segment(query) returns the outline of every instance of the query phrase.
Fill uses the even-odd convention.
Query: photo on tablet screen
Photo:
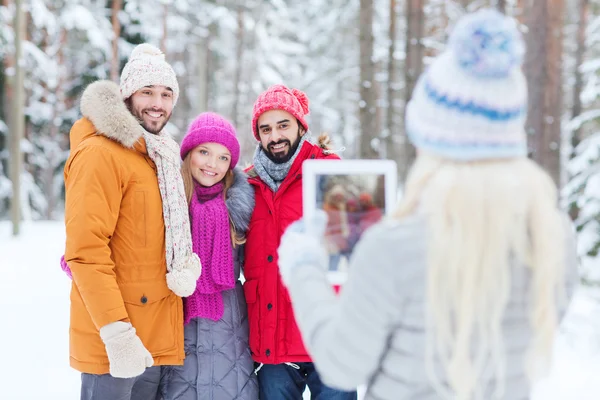
[[[304,214],[308,222],[316,210],[322,210],[329,216],[325,232],[324,243],[329,255],[328,273],[331,283],[340,284],[347,278],[349,264],[354,248],[366,230],[378,222],[395,208],[397,187],[395,162],[387,160],[344,160],[340,161],[322,160],[307,160],[303,167],[303,194]]]

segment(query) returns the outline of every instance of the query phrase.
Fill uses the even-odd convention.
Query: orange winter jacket
[[[143,343],[153,356],[155,365],[182,365],[184,360],[183,339],[183,313],[182,300],[168,289],[166,282],[165,233],[161,198],[154,164],[148,156],[140,125],[129,112],[121,99],[118,86],[112,82],[102,81],[89,86],[82,95],[81,108],[84,118],[75,123],[70,133],[71,152],[64,169],[66,192],[65,219],[67,237],[65,259],[72,272],[70,332],[70,365],[82,373],[103,374],[109,372],[109,362],[98,331],[102,326],[119,320],[131,322]]]

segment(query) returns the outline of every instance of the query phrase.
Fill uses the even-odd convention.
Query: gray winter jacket
[[[227,399],[258,400],[258,387],[248,343],[248,322],[247,307],[241,282],[238,280],[235,288],[222,293],[224,304],[224,316],[218,321],[202,318],[194,318],[184,328],[184,345],[186,357],[183,366],[170,367],[164,390],[164,400],[221,400]],[[254,191],[248,183],[247,178],[241,169],[236,169],[234,185],[229,189],[226,203],[233,222],[239,231],[246,231],[254,205]],[[239,279],[243,264],[244,246],[238,246],[234,251],[234,266],[236,279]]]
[[[376,400],[440,400],[428,379],[425,368],[425,331],[426,255],[426,224],[423,217],[411,217],[401,221],[385,220],[367,232],[354,251],[349,270],[349,279],[342,289],[340,297],[336,298],[325,278],[323,268],[316,266],[301,266],[294,270],[289,289],[297,321],[308,349],[324,383],[336,388],[350,390],[361,384],[368,385],[365,399]],[[502,325],[506,346],[506,391],[501,400],[528,400],[530,390],[524,369],[524,357],[530,340],[528,287],[530,278],[528,269],[515,267],[512,272],[511,299]],[[574,244],[570,243],[567,250],[569,256],[567,280],[571,287],[577,272]],[[487,390],[477,399],[492,400],[494,396]]]

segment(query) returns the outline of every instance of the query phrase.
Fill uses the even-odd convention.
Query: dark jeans
[[[162,366],[154,366],[146,369],[142,375],[134,378],[117,378],[113,377],[109,374],[98,375],[82,373],[81,400],[161,400],[166,371],[166,367]]]
[[[258,372],[259,392],[259,396],[260,400],[302,400],[306,385],[310,390],[312,400],[357,400],[357,391],[347,392],[331,388],[322,383],[316,370],[313,363],[294,363],[301,369],[297,369],[287,364],[264,364]]]

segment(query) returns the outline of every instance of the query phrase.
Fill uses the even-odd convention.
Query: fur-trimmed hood
[[[228,190],[226,194],[226,205],[230,216],[236,229],[240,233],[245,233],[248,229],[251,217],[255,204],[254,190],[248,181],[248,175],[239,167],[233,168],[234,177],[234,181],[232,185]]]
[[[100,80],[89,85],[84,91],[81,98],[80,107],[84,119],[77,121],[75,125],[81,129],[73,129],[71,135],[71,149],[77,147],[81,141],[94,134],[100,134],[119,143],[127,148],[133,148],[135,144],[143,135],[144,129],[128,109],[121,96],[119,87],[116,83],[106,80]]]

